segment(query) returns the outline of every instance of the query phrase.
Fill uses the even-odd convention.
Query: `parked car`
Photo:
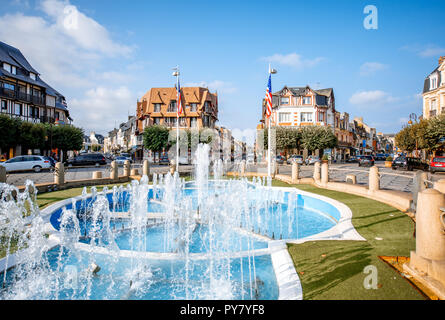
[[[162,164],[167,164],[171,163],[169,161],[168,155],[166,152],[165,154],[161,154],[159,158],[159,163]]]
[[[405,169],[403,170],[411,171],[415,169],[424,170],[428,170],[428,164],[424,163],[420,158],[408,157],[400,156],[393,160],[393,161],[391,166],[393,170],[400,169]]]
[[[303,157],[300,155],[294,155],[290,156],[287,160],[287,164],[291,164],[295,162],[295,163],[302,164],[303,164]]]
[[[248,154],[246,158],[246,163],[250,164],[254,164],[255,160],[255,158],[254,154]]]
[[[444,172],[445,172],[445,156],[438,156],[433,158],[429,166],[429,171],[432,173],[439,172],[437,171]]]
[[[379,153],[377,154],[376,154],[375,158],[374,156],[375,161],[385,161],[386,159],[389,155],[390,154]]]
[[[359,167],[364,166],[373,166],[375,162],[373,156],[367,155],[361,155],[360,157],[359,155],[358,165]]]
[[[126,157],[120,156],[116,156],[114,160],[115,162],[116,160],[117,165],[120,166],[122,165],[123,166],[125,161],[128,160]]]
[[[276,163],[280,164],[284,164],[285,158],[282,156],[281,155],[277,155],[276,158]]]
[[[128,160],[129,160],[131,164],[133,161],[130,154],[128,153],[121,153],[120,156],[125,157],[127,161]]]
[[[42,156],[36,155],[24,155],[22,156],[17,156],[8,160],[4,162],[0,163],[0,166],[6,167],[6,172],[23,171],[33,170],[35,172],[39,172],[43,169],[48,169],[52,166],[50,160],[46,159]]]
[[[52,167],[55,167],[56,161],[55,159],[49,156],[43,156],[44,159],[50,161]]]
[[[74,166],[95,165],[97,166],[106,164],[106,161],[105,156],[99,153],[84,153],[77,156],[70,158],[66,161],[67,166],[69,167]]]
[[[305,160],[306,165],[312,165],[316,163],[316,162],[320,162],[320,158],[318,156],[310,155],[306,160],[306,162]]]
[[[351,156],[345,160],[347,161],[345,162],[352,163],[356,163],[358,160],[356,156]]]

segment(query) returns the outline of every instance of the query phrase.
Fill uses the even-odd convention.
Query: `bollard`
[[[329,167],[328,163],[322,163],[321,168],[321,182],[324,186],[325,185],[328,183],[329,179]]]
[[[146,175],[148,178],[150,174],[150,169],[149,162],[148,160],[144,160],[143,163],[143,175]]]
[[[434,183],[433,188],[438,191],[444,194],[445,194],[445,179],[441,179],[435,182]]]
[[[320,181],[321,177],[320,172],[320,162],[315,162],[314,167],[314,172],[313,177],[315,181]]]
[[[102,172],[100,171],[94,171],[92,177],[92,179],[101,179],[102,177]]]
[[[6,168],[2,166],[0,166],[0,183],[6,183]]]
[[[443,212],[439,209],[445,206],[445,196],[437,190],[431,189],[426,189],[419,193],[417,202],[418,206],[416,216],[416,254],[423,258],[433,260],[445,260],[445,234],[443,231],[443,225],[441,220]]]
[[[64,164],[60,162],[57,162],[55,165],[54,178],[54,183],[59,186],[63,185],[65,183],[65,179]]]
[[[129,175],[134,176],[140,175],[139,174],[138,169],[131,169],[131,174]]]
[[[422,191],[427,188],[427,186],[426,181],[428,177],[427,173],[420,170],[418,170],[415,174],[413,180],[413,184],[412,193],[413,201],[411,205],[411,210],[416,213],[417,203],[418,193]]]
[[[380,189],[380,185],[379,168],[376,166],[374,166],[370,168],[369,173],[369,186],[368,188],[369,192],[374,192],[379,190]]]
[[[292,165],[292,183],[297,183],[299,179],[299,164],[295,162],[293,162]]]
[[[129,177],[130,175],[130,162],[129,160],[125,160],[124,163],[123,170],[123,174],[125,177]]]
[[[113,180],[118,180],[118,166],[116,162],[117,161],[113,161],[112,160],[110,168],[111,166],[110,179]]]
[[[240,166],[240,175],[243,176],[245,175],[246,169],[246,161],[244,160],[242,160]]]
[[[170,174],[173,175],[174,175],[174,174],[176,170],[176,163],[175,159],[172,159],[170,162]]]

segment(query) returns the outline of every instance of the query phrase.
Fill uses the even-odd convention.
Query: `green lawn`
[[[399,256],[409,256],[410,250],[415,250],[415,239],[413,238],[414,224],[407,215],[388,205],[362,197],[339,192],[320,189],[310,185],[292,185],[292,187],[330,197],[346,204],[353,212],[352,222],[356,229],[367,241],[312,241],[301,244],[289,244],[288,248],[302,283],[304,299],[336,299],[340,300],[351,299],[423,299],[425,298],[395,271],[379,259],[378,255]],[[40,194],[36,198],[41,209],[54,202],[82,194],[83,187]],[[365,289],[363,283],[367,275],[362,270],[369,265],[374,265],[378,271],[378,289]],[[291,186],[283,182],[273,180],[273,186]],[[98,190],[102,190],[103,186],[97,186]],[[376,237],[384,239],[376,241]],[[106,187],[112,188],[113,184]]]
[[[411,250],[415,250],[415,240],[413,233],[415,227],[413,222],[407,215],[388,205],[366,198],[344,193],[322,189],[309,185],[291,185],[302,190],[330,197],[346,204],[351,210],[353,214],[352,222],[356,230],[368,241],[312,241],[301,244],[289,244],[288,248],[296,269],[301,280],[304,299],[322,299],[355,300],[378,299],[425,299],[422,295],[395,271],[379,259],[378,255],[397,256],[409,256]],[[376,266],[378,273],[378,289],[365,289],[363,282],[368,275],[363,272],[364,268],[369,265]],[[289,186],[288,184],[275,180],[274,186]],[[374,238],[381,238],[384,240],[378,240]]]

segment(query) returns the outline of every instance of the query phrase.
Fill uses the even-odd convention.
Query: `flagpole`
[[[270,127],[271,123],[271,119],[272,114],[270,114],[268,118],[268,177],[272,176],[271,175],[271,132]],[[269,64],[269,77],[271,73],[271,71],[270,62]]]
[[[178,110],[180,101],[177,101],[177,116],[176,131],[177,135],[176,140],[176,170],[178,173],[179,175],[179,114]],[[179,66],[178,66],[177,85],[177,91],[179,88]],[[180,95],[178,97],[180,100]]]

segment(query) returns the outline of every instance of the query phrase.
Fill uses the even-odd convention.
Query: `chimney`
[[[445,56],[440,56],[439,61],[439,67],[445,60]]]

